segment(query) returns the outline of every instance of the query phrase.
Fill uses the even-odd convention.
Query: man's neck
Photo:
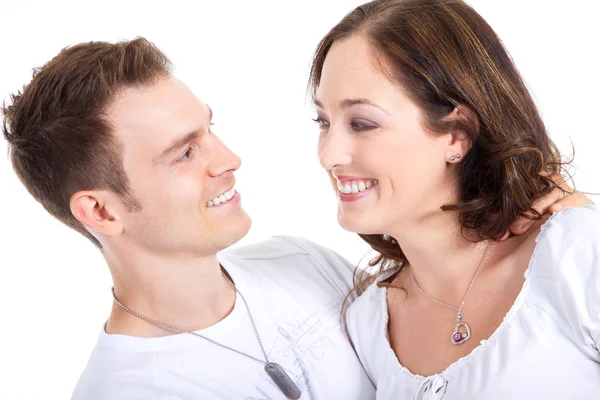
[[[157,321],[168,324],[183,330],[198,330],[212,326],[227,316],[233,308],[235,301],[235,291],[222,276],[221,269],[215,254],[200,257],[184,256],[167,256],[133,251],[125,252],[104,252],[113,277],[115,295],[119,301],[132,310],[139,314]],[[163,336],[175,333],[153,325],[131,314],[114,303],[111,313],[106,325],[106,332],[113,334],[117,333],[141,337],[150,337]]]

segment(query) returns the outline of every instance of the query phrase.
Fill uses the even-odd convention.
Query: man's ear
[[[109,236],[117,236],[123,231],[122,219],[116,206],[111,206],[114,202],[114,196],[105,191],[81,191],[76,193],[71,197],[70,208],[73,215],[87,228],[91,231],[103,234]]]

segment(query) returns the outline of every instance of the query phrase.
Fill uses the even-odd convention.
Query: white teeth
[[[236,193],[235,189],[232,188],[232,189],[212,199],[211,201],[207,202],[207,207],[212,207],[226,202],[230,200],[234,197]]]
[[[344,183],[338,182],[337,185],[339,191],[344,194],[353,194],[361,192],[366,190],[372,187],[379,182],[376,180],[361,180],[359,181],[353,181]]]

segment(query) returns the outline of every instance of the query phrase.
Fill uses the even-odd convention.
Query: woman
[[[343,228],[358,233],[378,252],[369,269],[357,276],[357,291],[363,294],[348,308],[347,331],[381,399],[512,399],[596,398],[600,397],[600,208],[585,206],[542,218],[531,206],[556,186],[547,176],[564,173],[562,161],[517,70],[493,30],[471,7],[459,0],[373,1],[353,10],[323,38],[316,53],[310,78],[320,127],[319,155],[339,198],[338,219]],[[524,213],[537,220],[529,234],[499,241],[512,221]]]

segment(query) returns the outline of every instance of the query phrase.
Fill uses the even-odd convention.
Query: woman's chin
[[[341,228],[349,232],[360,234],[378,234],[383,231],[373,224],[372,220],[370,221],[366,218],[361,218],[357,216],[343,215],[338,214],[338,222]]]

